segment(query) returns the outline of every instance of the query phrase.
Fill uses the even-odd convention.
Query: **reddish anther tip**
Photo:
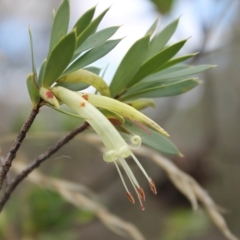
[[[141,206],[141,210],[144,211],[145,209],[145,208],[142,204]]]
[[[156,189],[155,184],[151,178],[150,179],[149,184],[152,192],[155,194],[157,194],[157,190]]]
[[[46,97],[49,98],[53,98],[54,96],[52,92],[51,91],[47,91],[46,93]]]
[[[129,200],[132,204],[135,204],[135,201],[133,197],[130,192],[127,192],[126,194]]]
[[[137,190],[141,200],[145,201],[145,195],[144,190],[140,187],[138,188],[137,189]]]

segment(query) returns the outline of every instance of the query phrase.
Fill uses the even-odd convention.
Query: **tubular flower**
[[[127,193],[127,196],[131,203],[136,203],[126,184],[123,177],[119,166],[122,166],[128,177],[138,197],[142,210],[145,210],[142,201],[146,200],[145,199],[145,195],[143,189],[141,188],[132,171],[128,165],[125,159],[130,156],[132,157],[147,179],[149,183],[150,187],[154,194],[157,193],[154,182],[152,180],[148,175],[138,160],[132,152],[129,146],[116,129],[106,117],[96,108],[81,96],[77,93],[62,87],[53,87],[51,91],[59,101],[65,104],[88,122],[96,132],[102,140],[107,150],[103,155],[104,162],[112,162],[114,163],[122,181]],[[131,136],[131,142],[135,147],[139,147],[141,144],[141,139],[138,135]]]

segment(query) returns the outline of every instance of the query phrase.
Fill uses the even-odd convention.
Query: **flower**
[[[132,171],[128,165],[125,159],[131,156],[134,160],[147,179],[149,183],[150,187],[154,194],[157,193],[154,182],[152,180],[148,175],[138,160],[132,152],[129,146],[116,129],[106,117],[96,108],[81,96],[77,93],[62,87],[53,87],[51,91],[57,99],[61,102],[65,104],[88,122],[96,132],[102,140],[107,150],[103,155],[104,162],[113,162],[115,165],[125,188],[127,193],[127,196],[131,203],[135,203],[135,201],[127,186],[120,170],[119,165],[123,168],[127,175],[138,197],[142,210],[145,210],[142,201],[146,200],[145,199],[145,195],[143,190],[140,186]],[[139,147],[141,144],[141,139],[138,135],[134,135],[130,138],[132,143],[135,147]]]

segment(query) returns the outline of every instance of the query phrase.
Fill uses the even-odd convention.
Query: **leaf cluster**
[[[179,19],[175,20],[168,25],[160,32],[156,32],[158,21],[157,18],[144,36],[136,41],[130,48],[123,58],[116,71],[111,82],[110,86],[107,86],[111,97],[136,107],[138,110],[154,105],[148,98],[154,98],[178,95],[187,92],[201,83],[198,79],[192,76],[214,66],[206,65],[193,66],[182,63],[197,54],[195,53],[179,56],[177,54],[189,39],[184,39],[173,44],[169,44],[169,41],[173,35],[179,23]],[[58,80],[83,68],[97,75],[100,74],[101,69],[90,65],[110,52],[122,39],[109,40],[114,34],[118,30],[119,26],[113,26],[97,31],[99,24],[109,9],[107,9],[94,19],[93,19],[96,7],[91,8],[81,16],[72,28],[68,32],[70,12],[69,0],[63,0],[54,17],[48,55],[46,59],[42,62],[39,73],[37,73],[34,61],[32,39],[30,31],[30,35],[32,54],[32,72],[27,79],[27,84],[32,102],[34,107],[38,104],[40,97],[38,93],[40,87],[49,88],[54,85],[64,87],[74,91],[78,91],[87,88],[90,84],[95,87],[98,92],[101,87],[102,80],[96,78],[96,83],[92,84],[88,82],[77,82],[71,83]],[[176,146],[167,138],[151,130],[151,138],[143,131],[139,130],[143,136],[144,134],[145,144],[163,153],[181,155]],[[117,113],[106,111],[101,112],[106,116],[116,120],[122,124],[120,130],[124,133],[137,132],[136,126],[130,122],[123,119]],[[69,115],[77,117],[76,115],[68,113]]]

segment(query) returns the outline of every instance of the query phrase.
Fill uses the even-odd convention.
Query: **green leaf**
[[[121,101],[125,101],[130,99],[147,98],[153,98],[171,96],[178,95],[187,92],[201,83],[199,80],[195,79],[182,79],[180,80],[178,79],[173,81],[168,83],[168,82],[163,83],[155,82],[155,86],[151,86],[150,88],[146,87],[146,88],[142,90],[128,95],[122,96]]]
[[[82,52],[95,47],[103,43],[113,35],[119,28],[119,26],[113,26],[115,27],[110,27],[102,30],[92,35],[75,51],[73,59],[74,58],[75,58]]]
[[[95,75],[99,75],[101,71],[101,68],[96,67],[92,66],[88,66],[90,67],[85,67],[84,69],[91,72],[97,74]]]
[[[176,43],[164,49],[156,55],[143,64],[136,75],[134,77],[132,81],[128,85],[129,87],[135,84],[144,78],[156,72],[173,57],[175,56],[177,52],[181,49],[186,42],[188,40],[183,40],[181,41]]]
[[[179,22],[179,18],[178,18],[165,27],[162,31],[155,36],[154,37],[150,43],[150,45],[148,53],[146,57],[146,60],[150,59],[152,57],[157,54],[157,53],[163,49],[174,33],[177,27]]]
[[[159,16],[154,22],[147,32],[146,32],[145,36],[150,35],[151,36],[153,34],[157,27],[159,19]]]
[[[149,34],[135,42],[131,47],[122,60],[114,76],[110,86],[110,90],[113,97],[122,92],[126,87],[129,83],[129,82],[134,76],[138,71],[144,60],[148,49],[150,38]]]
[[[160,71],[161,71],[161,70],[169,68],[173,66],[189,59],[190,58],[194,57],[197,53],[191,53],[193,54],[189,54],[179,57],[175,58],[169,61],[157,70]]]
[[[77,33],[77,37],[78,36],[85,30],[92,20],[95,12],[96,6],[94,6],[94,7],[85,12],[79,19],[74,26],[73,29],[76,28]]]
[[[168,79],[182,77],[193,75],[207,70],[211,68],[215,67],[215,65],[202,65],[194,66],[184,65],[180,65],[173,68],[174,67],[156,73],[144,79],[144,82],[152,81],[159,80],[157,81]],[[166,71],[167,70],[169,71]]]
[[[45,71],[46,67],[47,59],[44,59],[41,65],[38,78],[38,85],[41,86],[42,86],[43,78]]]
[[[95,32],[98,26],[105,15],[109,9],[108,7],[106,10],[102,12],[99,16],[88,25],[80,35],[78,35],[77,40],[77,48],[85,42],[85,41],[91,34]]]
[[[31,53],[32,68],[32,71],[34,74],[35,79],[37,79],[37,73],[34,59],[34,55],[33,44],[32,35],[30,27],[29,28],[29,35],[30,39]]]
[[[63,0],[63,1],[58,10],[54,18],[52,29],[51,36],[49,51],[49,55],[50,55],[52,50],[60,40],[63,37],[67,34],[69,22],[70,12],[69,0]]]
[[[56,86],[61,86],[70,90],[75,91],[80,91],[85,89],[89,87],[91,85],[84,83],[67,83],[64,82],[56,84]]]
[[[46,88],[50,87],[59,77],[69,64],[72,58],[75,49],[76,41],[76,34],[74,30],[67,35],[63,38],[60,41],[54,48],[51,52],[47,61],[46,66],[46,67],[43,79],[43,86]]]
[[[26,80],[28,91],[30,98],[32,103],[33,109],[36,109],[36,107],[40,99],[39,90],[39,88],[36,82],[35,81],[35,75],[36,74],[33,73],[29,74]]]
[[[101,58],[111,51],[122,39],[117,39],[115,40],[110,40],[105,42],[97,47],[90,50],[79,58],[69,66],[66,70],[62,75],[63,76],[67,75],[90,64]]]
[[[128,120],[125,120],[125,124],[121,127],[124,128],[126,130],[131,133],[136,133],[140,135],[144,144],[162,153],[166,154],[177,155],[181,156],[182,155],[179,151],[177,147],[166,137],[146,127],[148,132],[152,133],[150,134],[149,134],[141,128],[132,122]]]

